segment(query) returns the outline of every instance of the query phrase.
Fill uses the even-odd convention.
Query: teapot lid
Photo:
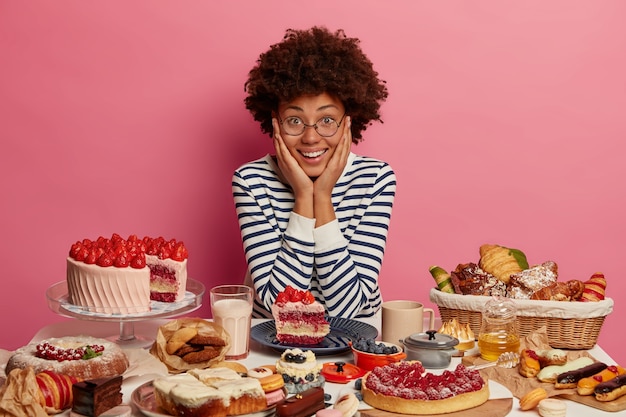
[[[410,346],[431,349],[445,349],[452,348],[460,343],[458,339],[446,334],[440,333],[434,330],[429,330],[422,333],[414,333],[403,340],[403,344]]]

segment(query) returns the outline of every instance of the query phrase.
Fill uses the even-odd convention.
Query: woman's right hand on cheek
[[[301,190],[305,188],[312,188],[313,183],[300,166],[296,160],[291,154],[280,134],[280,127],[276,118],[272,118],[273,130],[273,140],[276,153],[277,162],[283,176],[291,186],[296,194]]]

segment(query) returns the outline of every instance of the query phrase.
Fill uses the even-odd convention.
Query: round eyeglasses
[[[279,115],[279,122],[282,126],[285,133],[290,136],[298,136],[304,133],[306,128],[314,128],[319,135],[323,137],[330,137],[336,134],[345,116],[345,112],[338,122],[334,118],[327,116],[320,118],[316,123],[309,125],[303,122],[301,118],[294,116],[287,117],[285,120],[281,120]]]

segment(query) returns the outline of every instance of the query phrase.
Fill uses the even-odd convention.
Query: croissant
[[[580,301],[597,301],[604,300],[605,296],[606,284],[606,280],[602,272],[595,272],[590,279],[584,282],[584,289]]]
[[[562,281],[556,282],[535,292],[531,296],[531,300],[571,301],[580,298],[584,288],[583,282],[579,280],[570,280],[564,282]]]
[[[481,269],[495,277],[506,284],[509,282],[511,274],[519,273],[529,267],[525,254],[521,251],[517,249],[507,248],[502,246],[489,244],[484,244],[479,248],[480,256],[479,265]]]

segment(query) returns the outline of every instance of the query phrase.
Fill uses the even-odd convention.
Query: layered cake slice
[[[287,286],[284,291],[279,293],[274,304],[272,306],[272,313],[275,321],[276,331],[276,337],[279,342],[283,344],[294,345],[312,345],[320,343],[330,331],[330,326],[325,317],[325,309],[314,297],[310,291],[304,291],[295,289],[291,286]]]
[[[72,411],[84,416],[93,417],[99,416],[108,410],[122,403],[122,394],[121,390],[122,382],[122,376],[118,375],[113,377],[88,380],[75,383],[72,388],[73,394],[73,400]]]

